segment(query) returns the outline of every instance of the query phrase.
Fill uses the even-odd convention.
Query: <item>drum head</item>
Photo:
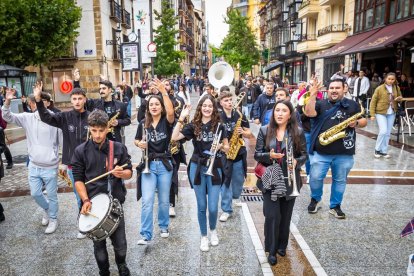
[[[106,194],[98,194],[91,199],[92,205],[91,211],[89,212],[93,215],[80,215],[78,220],[79,228],[80,231],[86,233],[94,229],[105,217],[109,209],[111,200],[110,201],[110,197]]]

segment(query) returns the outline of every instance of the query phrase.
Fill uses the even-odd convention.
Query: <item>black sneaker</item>
[[[5,219],[4,213],[0,213],[0,222],[4,221]]]
[[[376,151],[376,149],[374,154],[375,158],[379,158],[383,156],[382,155],[380,151]]]
[[[13,163],[8,163],[6,167],[6,169],[12,169],[13,167]]]
[[[336,218],[341,219],[345,219],[345,213],[343,213],[342,209],[341,211],[340,205],[339,205],[335,207],[330,209],[329,213],[335,216]]]
[[[314,214],[318,212],[318,204],[319,202],[313,198],[311,198],[311,201],[309,205],[308,206],[308,213],[310,213]]]
[[[129,276],[130,274],[130,272],[126,264],[127,263],[122,263],[124,264],[119,264],[118,267],[119,275],[122,276]]]

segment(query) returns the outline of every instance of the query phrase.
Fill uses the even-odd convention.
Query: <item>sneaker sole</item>
[[[163,238],[168,238],[169,236],[169,234],[161,234],[160,236]]]
[[[137,245],[146,245],[149,243],[147,242],[139,242],[138,240]]]
[[[347,217],[345,215],[343,216],[336,215],[338,214],[334,211],[332,210],[328,210],[330,211],[328,212],[336,218],[340,219],[344,219]]]
[[[314,210],[309,210],[308,208],[308,213],[312,214],[316,214],[321,207],[320,208],[317,204]]]

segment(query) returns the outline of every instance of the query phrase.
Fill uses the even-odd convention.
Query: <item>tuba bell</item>
[[[208,75],[208,79],[211,84],[217,89],[219,89],[223,86],[231,84],[234,78],[234,71],[232,67],[226,62],[222,61],[220,61],[215,63],[209,68]]]

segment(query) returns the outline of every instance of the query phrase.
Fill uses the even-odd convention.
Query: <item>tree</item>
[[[240,72],[243,73],[251,71],[252,66],[258,63],[260,56],[260,52],[257,45],[255,36],[248,24],[248,17],[243,17],[237,9],[230,9],[227,13],[227,17],[223,21],[229,25],[229,31],[219,48],[213,47],[212,48],[213,53],[218,56],[222,56],[232,67],[240,66]]]
[[[178,19],[175,15],[173,9],[171,8],[168,0],[162,0],[162,9],[161,13],[155,10],[154,11],[155,15],[156,15],[155,19],[161,23],[158,28],[154,31],[156,35],[154,40],[157,46],[157,56],[154,60],[154,67],[155,74],[162,76],[169,76],[175,74],[181,74],[182,70],[180,67],[180,63],[184,57],[184,53],[180,51],[175,50],[175,45],[179,44],[176,41],[175,35],[180,31],[175,29]]]
[[[0,62],[18,67],[22,67],[30,65],[39,65],[43,63],[47,63],[52,58],[65,55],[77,36],[76,28],[78,28],[81,17],[81,9],[75,5],[74,1],[60,0],[21,0],[17,1],[13,0],[0,0]]]

